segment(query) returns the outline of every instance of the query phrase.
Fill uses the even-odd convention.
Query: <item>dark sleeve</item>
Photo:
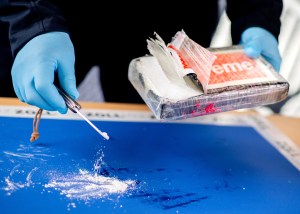
[[[55,2],[50,0],[0,0],[0,21],[8,24],[9,28],[8,35],[13,56],[14,58],[18,51],[30,40],[34,37],[41,34],[53,31],[69,32],[66,26],[65,20],[60,11],[59,8]]]
[[[281,24],[280,19],[283,7],[283,3],[282,0],[247,0],[249,1],[243,0],[227,0],[227,9],[226,11],[228,16],[231,21],[231,30],[232,40],[234,44],[238,44],[240,42],[241,36],[244,30],[250,27],[261,27],[265,29],[274,35],[278,39]]]

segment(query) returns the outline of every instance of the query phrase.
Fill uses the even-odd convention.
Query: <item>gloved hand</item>
[[[281,62],[281,58],[278,47],[278,43],[276,39],[271,33],[264,29],[259,27],[252,27],[247,29],[242,33],[241,40],[241,44],[244,45],[244,50],[245,48],[246,55],[252,58],[256,58],[260,55],[261,55],[273,66],[275,70],[279,71],[280,69]]]
[[[74,64],[75,62],[74,48],[68,34],[63,32],[51,32],[37,36],[29,41],[18,53],[14,61],[12,69],[12,75],[13,85],[16,95],[21,101],[49,111],[58,111],[64,115],[68,109],[63,99],[52,82],[54,82],[55,72],[57,72],[60,85],[72,98],[77,99],[79,94],[76,88],[76,84]]]

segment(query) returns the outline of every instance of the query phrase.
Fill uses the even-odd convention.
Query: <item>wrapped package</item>
[[[154,114],[157,119],[164,120],[176,120],[233,110],[247,108],[251,108],[274,103],[284,100],[288,96],[289,84],[262,56],[256,59],[247,57],[242,46],[232,46],[224,48],[205,49],[188,37],[183,31],[179,31],[168,45],[155,33],[156,39],[147,39],[149,54],[132,60],[129,66],[128,75],[129,80]]]

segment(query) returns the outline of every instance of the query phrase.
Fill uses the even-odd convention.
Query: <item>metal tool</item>
[[[58,91],[63,98],[65,102],[68,107],[73,113],[77,113],[87,122],[102,136],[107,140],[109,139],[108,133],[100,131],[95,125],[80,112],[81,106],[79,103],[74,100],[62,89],[58,87],[57,86]]]

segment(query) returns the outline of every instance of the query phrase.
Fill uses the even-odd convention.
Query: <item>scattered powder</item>
[[[104,153],[101,148],[97,153],[97,156],[99,156],[98,160],[97,158],[94,164],[94,169],[93,167],[94,172],[99,174],[101,172],[101,168],[107,164],[104,161]]]
[[[106,164],[104,161],[104,153],[101,148],[97,153],[98,158],[96,160],[93,166],[93,172],[83,169],[79,169],[79,173],[73,173],[66,176],[60,176],[55,173],[51,175],[55,175],[45,187],[48,188],[53,188],[61,192],[59,193],[71,199],[75,199],[87,201],[94,199],[101,199],[106,198],[113,194],[120,196],[124,194],[129,190],[134,190],[136,183],[134,180],[127,180],[123,181],[118,179],[114,177],[110,177],[101,175],[101,170]]]
[[[79,169],[79,171],[62,174],[62,172],[52,171],[48,171],[49,179],[48,183],[42,185],[46,188],[52,188],[61,194],[71,199],[83,200],[87,202],[94,199],[110,199],[109,197],[114,195],[118,197],[118,198],[130,190],[135,190],[137,181],[131,180],[121,180],[115,177],[110,177],[101,175],[101,169],[106,166],[102,149],[97,152],[98,157],[94,163],[92,172],[91,170]],[[27,173],[22,168],[22,164],[16,164],[6,178],[5,176],[5,187],[2,189],[7,192],[7,195],[10,195],[14,192],[20,189],[32,187],[36,184],[32,181],[32,176],[38,169],[36,166]],[[40,154],[40,151],[36,153],[16,153],[5,151],[4,154],[10,158],[19,158],[22,160],[27,160],[38,159],[44,161],[43,157],[55,157],[44,154]],[[76,208],[76,204],[74,202],[70,202],[67,209]]]
[[[14,167],[12,171],[11,170],[10,175],[5,178],[5,180],[6,186],[2,189],[5,190],[7,193],[7,195],[11,195],[14,192],[20,189],[24,188],[29,187],[32,185],[33,185],[32,179],[32,175],[38,168],[36,167],[29,172],[26,177],[26,181],[25,182],[19,181],[15,181],[13,180],[13,176],[16,172],[18,174],[20,173],[18,169],[20,166],[20,164],[18,164],[18,165]]]
[[[73,203],[69,203],[67,207],[68,207],[68,211],[72,210],[70,209],[72,208],[76,208],[76,204],[72,202]]]
[[[80,169],[78,174],[72,174],[64,177],[62,176],[52,179],[49,183],[44,186],[47,188],[53,188],[56,190],[60,191],[61,194],[71,199],[76,199],[88,201],[92,199],[96,199],[105,198],[112,194],[123,194],[130,189],[134,189],[136,182],[132,180],[128,180],[122,181],[116,178],[111,177],[107,177],[100,175],[88,172],[87,170],[82,170]]]

